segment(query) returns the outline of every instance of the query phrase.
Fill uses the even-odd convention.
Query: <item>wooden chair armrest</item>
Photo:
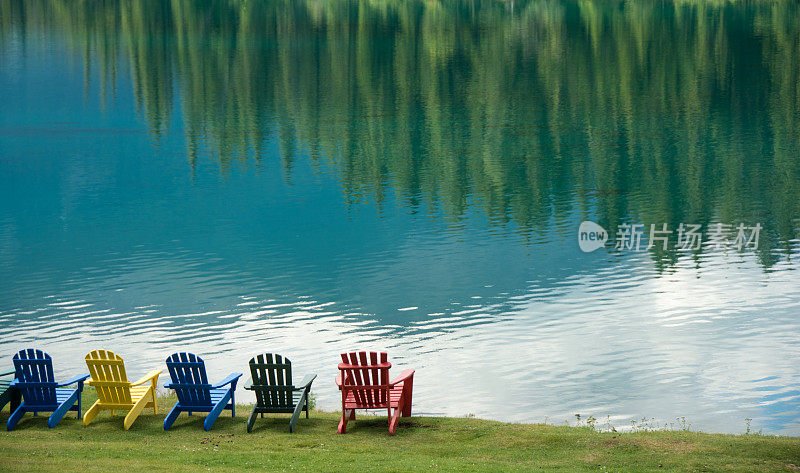
[[[252,388],[253,382],[252,377],[247,380],[247,382],[243,385],[244,389],[249,390],[253,389]]]
[[[304,390],[311,387],[311,385],[317,376],[316,374],[312,374],[310,375],[306,375],[302,380],[300,385],[295,387],[294,390],[297,391]]]
[[[343,372],[344,375],[341,373],[337,375],[335,381],[339,389],[347,389],[348,386],[352,386],[354,384],[352,380],[348,374]]]
[[[131,384],[131,386],[138,386],[152,380],[152,382],[156,385],[158,377],[164,370],[154,370],[150,372],[146,375],[134,383]]]
[[[65,382],[57,384],[57,387],[63,387],[71,385],[77,383],[81,383],[91,376],[88,374],[84,374],[86,375],[80,375],[76,376]]]
[[[393,386],[413,377],[415,370],[411,369],[407,369],[402,372],[396,379],[390,382],[390,386]]]
[[[232,384],[232,388],[235,390],[236,383],[238,379],[242,376],[242,373],[232,373],[223,381],[212,386],[211,389],[217,389],[229,384]]]

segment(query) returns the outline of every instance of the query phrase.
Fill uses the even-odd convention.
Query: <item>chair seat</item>
[[[216,389],[212,389],[210,392],[211,403],[214,404],[224,397],[230,390],[229,388],[220,388]]]
[[[292,404],[289,406],[284,405],[264,404],[257,404],[256,409],[262,410],[265,409],[269,409],[270,412],[277,413],[284,412],[291,413],[295,408],[300,401],[303,394],[303,391],[292,391]],[[265,393],[264,397],[269,400],[269,394]]]
[[[76,389],[69,389],[55,388],[56,400],[56,405],[59,405],[65,401],[71,396],[75,393]],[[37,405],[30,402],[26,402],[26,404],[31,405]],[[52,405],[51,403],[46,405]]]
[[[349,391],[345,400],[345,409],[384,409],[389,407],[394,408],[398,408],[403,389],[403,383],[394,386],[389,392],[389,404],[383,403],[361,403],[356,397],[354,391]]]
[[[24,406],[24,410],[37,411],[54,411],[71,396],[75,393],[76,389],[66,389],[56,388],[56,404],[39,402],[37,403],[25,402]],[[71,410],[77,410],[77,404],[75,404]]]
[[[206,408],[210,410],[216,404],[230,391],[230,388],[218,388],[216,389],[211,389],[209,393],[210,400],[210,404],[198,405],[185,405],[179,402],[180,408],[188,409],[191,408],[195,409]]]
[[[124,402],[120,399],[117,399],[116,395],[110,400],[98,400],[98,405],[102,406],[107,405],[125,405],[132,406],[146,395],[150,389],[149,385],[144,386],[130,387],[129,389],[130,393],[131,401],[130,403]],[[117,407],[104,407],[109,408],[115,409]],[[63,390],[57,390],[58,391],[65,391]]]
[[[131,400],[134,405],[138,401],[145,396],[150,389],[149,385],[145,386],[130,387]]]
[[[67,400],[71,396],[75,393],[76,389],[74,388],[71,389],[67,388],[58,388],[54,391],[56,391],[56,396],[58,404],[60,404]]]

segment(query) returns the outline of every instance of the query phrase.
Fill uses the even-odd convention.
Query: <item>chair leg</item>
[[[290,420],[290,433],[293,433],[296,424],[305,403],[307,395],[307,391],[304,391],[299,401],[295,407],[293,414]]]
[[[172,425],[179,415],[180,413],[179,403],[176,403],[165,418],[163,425],[164,430],[167,431]]]
[[[226,394],[220,399],[209,414],[206,417],[204,421],[204,431],[209,431],[216,419],[227,405],[231,397],[231,390],[228,390]]]
[[[129,412],[125,417],[123,425],[125,430],[129,430],[129,429],[144,409],[144,408],[148,403],[148,394],[145,395],[135,403]]]
[[[346,427],[349,420],[354,419],[354,410],[344,410],[336,433],[342,434],[346,433]]]
[[[15,411],[22,403],[21,392],[15,388],[11,388],[10,409],[11,412]]]
[[[413,386],[413,373],[412,376],[405,380],[403,384],[403,394],[402,394],[404,405],[402,412],[402,417],[410,417],[412,414],[412,408]]]
[[[60,405],[58,407],[51,415],[48,420],[48,427],[51,428],[55,427],[58,423],[69,410],[76,402],[79,395],[79,393],[76,389],[73,394]]]
[[[100,402],[98,399],[87,411],[83,417],[83,426],[89,425],[101,410]]]
[[[82,381],[79,385],[77,398],[78,414],[78,420],[82,419],[82,395],[83,385]]]
[[[248,419],[247,426],[247,433],[251,432],[258,414],[256,411],[256,407],[254,407],[252,412]],[[263,413],[261,413],[261,417],[263,418]]]
[[[389,421],[389,434],[394,435],[397,426],[399,422],[400,415],[402,411],[399,405],[395,410]]]
[[[10,431],[14,428],[21,419],[24,414],[24,403],[18,406],[13,412],[7,421],[7,430]]]

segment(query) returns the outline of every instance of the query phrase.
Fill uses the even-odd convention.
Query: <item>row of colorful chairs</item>
[[[102,410],[127,411],[123,424],[127,431],[145,408],[151,408],[158,414],[156,388],[162,369],[155,369],[134,383],[128,381],[123,358],[108,350],[94,350],[86,355],[85,360],[90,373],[74,377],[63,383],[55,382],[51,356],[39,349],[24,349],[13,356],[14,371],[0,374],[2,376],[14,375],[13,381],[0,379],[0,409],[11,402],[11,414],[7,422],[7,430],[12,430],[26,413],[53,412],[47,421],[50,428],[55,427],[68,411],[75,411],[87,426]],[[393,434],[401,417],[410,417],[414,370],[405,370],[393,381],[389,381],[390,364],[386,352],[360,352],[342,353],[336,383],[342,394],[342,416],[337,433],[345,433],[347,421],[355,419],[355,409],[386,409],[389,420],[389,433]],[[163,386],[176,392],[178,400],[164,420],[164,429],[168,431],[181,412],[208,412],[203,424],[205,431],[209,430],[223,410],[229,410],[235,418],[235,389],[241,373],[232,373],[221,382],[209,384],[203,359],[191,353],[179,352],[169,356],[165,361],[172,381]],[[291,413],[290,432],[294,431],[301,412],[309,413],[309,393],[316,374],[306,375],[298,385],[293,385],[290,359],[277,354],[266,353],[250,358],[251,379],[243,387],[255,393],[256,402],[247,423],[247,432],[251,431],[258,415],[273,413]],[[81,394],[85,383],[96,389],[98,399],[82,417]],[[76,383],[77,389],[65,388]]]

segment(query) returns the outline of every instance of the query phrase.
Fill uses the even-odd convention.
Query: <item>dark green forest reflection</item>
[[[96,80],[104,100],[112,97],[122,74],[130,74],[138,109],[157,141],[169,131],[175,117],[183,124],[190,166],[200,159],[218,159],[223,175],[236,165],[254,165],[268,156],[267,145],[277,137],[287,180],[296,159],[307,156],[339,174],[348,201],[382,203],[395,198],[416,211],[435,210],[456,221],[471,207],[481,208],[495,225],[507,225],[531,238],[558,223],[591,217],[610,230],[623,221],[670,224],[713,222],[763,224],[758,259],[768,268],[796,245],[800,215],[800,16],[797,2],[613,1],[450,2],[406,0],[398,1],[149,1],[2,0],[2,42],[35,40],[53,31],[85,60],[87,87]],[[659,265],[676,260],[676,254],[654,255]]]

